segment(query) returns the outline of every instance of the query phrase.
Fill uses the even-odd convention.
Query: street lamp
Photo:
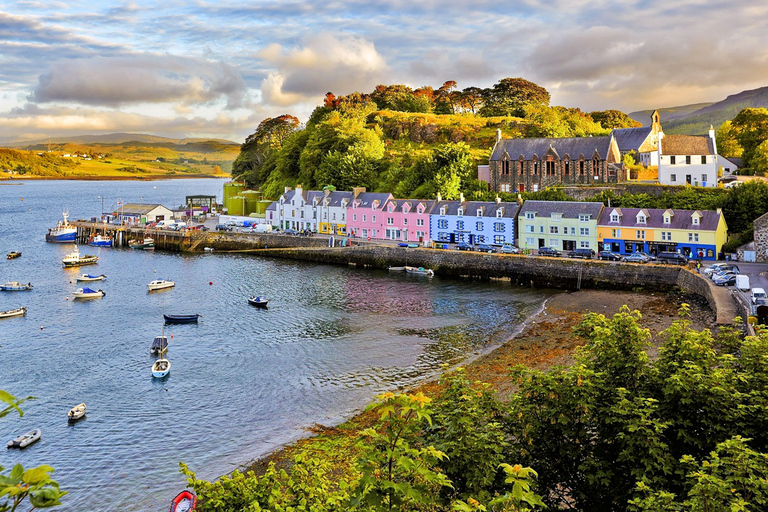
[[[103,196],[98,195],[97,198],[101,199],[101,214],[103,218],[104,211],[103,204],[104,204],[104,200]]]

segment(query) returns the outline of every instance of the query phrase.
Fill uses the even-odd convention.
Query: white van
[[[768,297],[768,296],[763,288],[752,288],[751,291],[752,297],[751,295],[751,300],[753,304],[764,303]]]

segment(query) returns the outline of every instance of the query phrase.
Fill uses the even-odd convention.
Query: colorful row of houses
[[[424,244],[456,243],[500,245],[513,244],[524,249],[550,248],[567,251],[579,248],[628,254],[639,251],[655,254],[659,252],[679,252],[687,256],[711,260],[717,259],[727,238],[727,227],[721,211],[672,210],[604,207],[603,203],[543,201],[494,202],[465,201],[463,197],[454,201],[411,199],[396,199],[389,193],[369,193],[363,187],[349,191],[305,191],[298,187],[287,191],[267,208],[266,219],[275,228],[317,232],[375,240],[391,240]]]

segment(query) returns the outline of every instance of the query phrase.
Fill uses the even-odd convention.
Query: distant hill
[[[768,86],[753,90],[745,91],[732,95],[721,101],[713,103],[704,103],[659,109],[662,127],[666,134],[676,134],[702,135],[707,133],[711,125],[716,129],[724,122],[730,120],[738,114],[742,109],[752,107],[768,107]],[[630,117],[646,125],[650,124],[651,109],[629,113]]]
[[[181,144],[198,143],[211,141],[221,144],[241,145],[239,143],[224,139],[189,138],[181,139],[175,139],[146,134],[126,133],[111,133],[113,134],[93,135],[84,135],[65,137],[52,137],[49,139],[16,142],[4,144],[5,147],[23,148],[30,147],[37,147],[45,145],[49,143],[66,144],[109,144],[109,145],[130,143],[151,144]]]

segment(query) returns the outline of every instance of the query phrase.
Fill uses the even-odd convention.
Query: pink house
[[[412,242],[425,242],[430,240],[430,213],[435,201],[431,200],[401,199],[391,199],[384,206],[383,225],[383,238]]]
[[[386,203],[392,199],[392,195],[388,193],[368,193],[357,189],[352,191],[354,192],[354,197],[347,208],[347,231],[351,236],[360,238],[381,239],[385,238],[384,233],[385,220],[384,219],[384,207]]]

